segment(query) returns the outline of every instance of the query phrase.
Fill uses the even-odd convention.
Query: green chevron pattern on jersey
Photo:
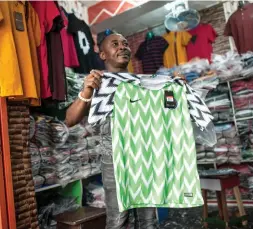
[[[129,209],[143,207],[167,207],[180,208],[195,207],[203,205],[199,177],[197,170],[195,142],[184,88],[175,83],[167,85],[161,90],[150,90],[128,83],[121,83],[118,87],[114,99],[114,106],[113,115],[111,120],[112,130],[112,140],[114,167],[118,202],[120,212]],[[176,109],[169,109],[164,107],[164,90],[173,91],[175,99],[177,100],[178,105]]]

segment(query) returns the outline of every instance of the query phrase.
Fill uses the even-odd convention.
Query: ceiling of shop
[[[106,20],[100,23],[93,26],[94,31],[99,32],[103,31],[107,28],[115,29],[117,32],[121,33],[126,36],[130,35],[139,31],[156,26],[162,24],[167,13],[164,7],[164,5],[171,1],[148,1],[147,3],[125,12],[112,18]],[[201,1],[191,0],[189,2],[190,8],[193,8],[199,10],[206,8],[217,3],[219,1]]]
[[[84,0],[86,1],[83,0],[78,2],[81,2],[82,5],[88,7],[96,4],[100,1],[98,0],[92,1],[88,1]]]

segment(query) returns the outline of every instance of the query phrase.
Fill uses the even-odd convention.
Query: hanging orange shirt
[[[170,32],[163,35],[163,36],[167,41],[170,44],[164,53],[163,63],[164,61],[164,67],[168,68],[172,68],[173,67],[187,62],[187,58],[186,47],[190,41],[192,36],[188,32],[184,31],[182,32]]]
[[[2,15],[2,19],[0,25],[0,92],[0,96],[20,96],[20,98],[38,98],[34,76],[33,67],[31,58],[30,47],[28,38],[25,14],[25,2],[17,1],[0,1],[0,10]],[[16,28],[15,18],[15,14],[19,14],[18,15],[19,26],[21,24],[20,21],[22,21],[23,31],[19,28]]]

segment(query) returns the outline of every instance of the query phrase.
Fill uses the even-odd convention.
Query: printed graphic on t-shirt
[[[68,32],[73,34],[74,40],[75,45],[78,56],[78,59],[80,66],[73,69],[77,73],[86,74],[84,73],[89,73],[91,69],[97,69],[95,64],[95,62],[96,64],[94,48],[93,50],[94,43],[90,29],[88,25],[83,21],[79,19],[73,14],[69,14],[68,18],[69,22],[68,27]]]
[[[78,36],[80,48],[83,50],[84,55],[87,55],[90,49],[90,45],[88,40],[84,32],[80,31],[78,31]]]

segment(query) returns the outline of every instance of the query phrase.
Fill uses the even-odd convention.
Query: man
[[[116,188],[112,158],[112,143],[110,125],[110,119],[100,127],[102,151],[102,173],[105,195],[107,218],[107,222],[106,229],[153,229],[157,228],[155,216],[155,208],[139,208],[133,210],[134,216],[134,222],[130,224],[129,216],[129,212],[119,213],[116,192]],[[131,52],[127,40],[121,35],[109,30],[107,30],[98,37],[98,44],[100,51],[100,58],[104,61],[107,72],[127,72],[127,67],[131,56]],[[80,122],[88,113],[94,89],[99,89],[103,75],[103,72],[96,70],[92,70],[90,74],[86,77],[83,90],[79,93],[79,97],[70,107],[67,111],[65,123],[69,126],[72,126]]]

